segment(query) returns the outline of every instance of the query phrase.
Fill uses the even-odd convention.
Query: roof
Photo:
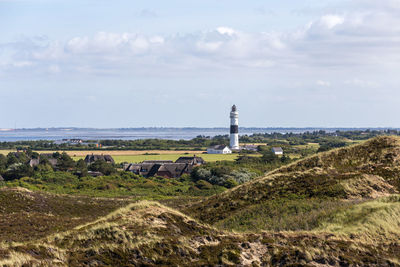
[[[151,168],[147,174],[147,176],[155,176],[159,169],[162,165],[160,164],[154,164]]]
[[[244,145],[240,147],[241,150],[256,151],[258,150],[258,146],[256,145]]]
[[[248,148],[258,148],[258,145],[247,144],[249,145],[244,145],[241,147]]]
[[[48,159],[49,163],[53,166],[51,167],[56,167],[58,160],[53,158]]]
[[[181,157],[176,160],[175,163],[185,163],[195,165],[199,164],[203,164],[206,162],[200,157],[192,156],[194,157]]]
[[[229,146],[223,145],[215,145],[217,146],[213,146],[208,149],[220,150],[223,150]]]
[[[186,170],[189,165],[185,163],[171,163],[167,164],[164,164],[159,167],[156,174],[159,174],[159,176],[161,172],[166,172],[170,174],[169,176],[172,177],[178,177],[182,175]],[[150,172],[149,175],[150,177]]]
[[[271,149],[275,152],[283,152],[283,149],[280,147],[274,147]]]
[[[90,154],[92,155],[87,155],[85,158],[85,162],[87,163],[91,163],[96,161],[99,160],[103,160],[110,163],[115,163],[114,160],[111,155],[98,155]]]
[[[141,166],[141,164],[128,164],[124,170],[127,171],[129,171],[140,170]]]
[[[138,164],[130,164],[126,167],[125,171],[129,171],[149,177],[160,175],[161,176],[175,177],[179,177],[185,173],[189,173],[193,168],[193,164],[189,163],[165,163],[161,164],[147,163],[142,163]]]
[[[32,167],[39,165],[40,161],[39,159],[32,159],[29,161],[29,165]]]

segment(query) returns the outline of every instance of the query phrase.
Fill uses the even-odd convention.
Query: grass
[[[107,154],[113,156],[129,156],[153,154],[162,155],[191,154],[195,154],[200,155],[206,151],[176,150],[85,150],[73,151],[75,150],[67,151],[63,151],[43,150],[38,151],[33,151],[42,154],[47,154],[57,152],[61,153],[63,152],[67,153],[70,157],[84,157],[89,154]],[[16,152],[16,150],[0,150],[0,154],[6,155],[11,152]]]
[[[270,172],[263,177],[256,179],[227,191],[222,194],[211,197],[203,201],[192,205],[186,209],[187,213],[207,223],[215,224],[228,218],[237,213],[244,217],[250,207],[269,201],[284,200],[291,200],[300,201],[312,199],[331,200],[342,200],[346,199],[357,200],[392,194],[400,187],[398,172],[400,162],[396,160],[400,155],[398,148],[400,143],[400,138],[388,137],[378,137],[364,143],[317,154],[282,167]],[[252,214],[257,215],[257,211]]]
[[[320,227],[315,230],[319,231],[323,231],[349,235],[351,234],[362,235],[362,238],[372,241],[376,240],[378,237],[383,238],[387,241],[391,237],[395,236],[399,239],[400,235],[400,195],[391,195],[393,196],[386,197],[352,206],[351,208],[341,210],[341,211],[327,217],[324,223]]]
[[[232,214],[227,218],[217,222],[214,226],[220,229],[229,230],[233,230],[239,232],[258,232],[267,230],[274,231],[308,231],[320,227],[327,217],[332,216],[340,211],[343,211],[354,205],[355,203],[336,200],[306,199],[298,199],[294,200],[286,199],[276,199],[253,205]]]
[[[305,145],[298,145],[292,146],[295,148],[302,149],[311,148],[316,150],[320,147],[319,143],[309,143]]]
[[[160,155],[169,154],[183,154],[188,153],[201,154],[206,151],[200,150],[201,151],[185,150],[70,150],[64,151],[45,150],[35,151],[40,154],[59,152],[59,153],[66,152],[69,156],[74,157],[83,157],[89,154],[108,154],[114,156],[131,155],[154,154],[162,154]],[[0,154],[6,155],[11,152],[16,152],[16,150],[0,150]]]
[[[231,161],[235,160],[238,156],[238,154],[224,154],[226,155],[218,154],[203,154],[204,151],[171,151],[150,150],[146,151],[65,151],[69,155],[75,160],[83,159],[86,155],[91,154],[107,154],[112,155],[116,163],[128,162],[131,163],[137,163],[141,162],[145,160],[169,160],[176,161],[179,157],[192,156],[194,155],[202,157],[206,161],[210,162],[223,161]],[[6,155],[11,152],[14,152],[14,150],[0,150],[0,154]],[[36,151],[42,153],[52,153],[56,151]],[[256,154],[253,156],[260,156],[262,155]]]
[[[397,241],[390,242],[363,243],[348,237],[340,237],[330,233],[314,232],[271,232],[240,234],[221,231],[207,225],[202,224],[187,215],[155,202],[144,201],[131,204],[93,221],[63,232],[51,235],[43,239],[36,241],[5,245],[0,248],[4,256],[0,259],[0,263],[15,266],[19,265],[52,266],[58,265],[65,266],[158,266],[186,266],[189,261],[191,266],[317,266],[397,266],[400,249]]]
[[[141,199],[156,200],[166,199],[179,197],[186,198],[207,196],[222,192],[225,188],[216,185],[209,188],[198,188],[195,183],[187,179],[172,179],[157,177],[145,178],[129,173],[119,175],[95,177],[97,178],[87,177],[79,178],[68,173],[60,172],[49,172],[41,174],[41,177],[25,177],[18,180],[3,182],[7,187],[21,187],[36,191],[44,191],[59,194],[79,195],[97,197],[107,197],[111,198],[120,197],[131,197],[137,200]]]
[[[201,154],[206,151],[204,151],[176,150],[83,150],[79,151],[65,151],[66,153],[72,157],[84,157],[89,154],[107,154],[113,156],[130,156],[134,155],[153,154],[167,155],[172,154]],[[53,151],[36,151],[39,153],[51,153],[55,151]],[[58,151],[61,152],[63,151]]]
[[[16,150],[0,150],[0,154],[6,155],[11,152],[16,152]]]
[[[8,189],[3,187],[0,191],[0,241],[19,242],[41,238],[53,233],[66,230],[72,228],[85,222],[91,221],[116,209],[126,205],[126,203],[134,200],[124,199],[97,199],[80,196],[66,196],[34,192],[24,189],[16,188]]]
[[[194,156],[194,155],[202,157],[205,161],[209,162],[224,161],[231,161],[235,160],[238,156],[238,154],[224,154],[226,155],[218,154],[191,154],[182,153],[178,154],[170,154],[150,155],[152,154],[147,155],[143,154],[139,155],[114,155],[113,157],[116,163],[128,162],[131,163],[139,163],[146,160],[169,160],[176,161],[179,157],[183,157]],[[73,157],[74,160],[79,160],[85,157]]]

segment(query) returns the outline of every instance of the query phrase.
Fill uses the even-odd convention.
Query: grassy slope
[[[91,221],[133,201],[129,199],[109,199],[67,196],[33,192],[23,188],[2,188],[0,191],[0,241],[11,241],[18,242],[40,238],[52,233],[67,230],[85,222]]]
[[[400,236],[400,195],[393,195],[388,197],[384,197],[379,199],[365,202],[343,210],[335,214],[320,226],[315,231],[329,232],[348,235],[365,241],[378,242],[383,238],[388,242],[393,241],[397,241]]]
[[[186,266],[190,262],[191,266],[239,265],[298,266],[313,266],[321,264],[336,266],[347,266],[351,264],[355,266],[398,266],[398,254],[400,250],[399,244],[395,243],[383,249],[384,244],[368,244],[327,233],[288,233],[234,234],[221,231],[197,222],[193,219],[181,213],[154,202],[143,201],[128,206],[90,223],[85,224],[63,233],[49,236],[38,241],[7,245],[0,245],[0,264],[18,265],[81,266],[107,265],[118,266]]]
[[[268,173],[265,177],[257,179],[225,192],[189,206],[184,212],[191,214],[205,222],[225,226],[239,230],[271,229],[276,230],[307,230],[317,226],[322,222],[317,218],[304,224],[303,216],[312,214],[317,209],[321,209],[322,218],[330,216],[339,211],[337,207],[341,205],[354,205],[361,201],[394,193],[399,189],[399,180],[397,175],[400,165],[400,139],[393,137],[379,137],[361,144],[318,154]],[[274,212],[285,213],[292,203],[294,211],[285,218],[289,220],[289,227],[282,227],[287,222],[279,221],[279,216],[273,216],[269,208],[275,205]],[[270,222],[256,225],[249,225],[249,220],[253,223],[257,221],[258,216],[261,222],[271,220]],[[290,227],[290,225],[298,225],[298,227]],[[309,227],[310,223],[315,225]]]

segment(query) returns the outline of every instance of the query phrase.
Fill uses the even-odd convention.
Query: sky
[[[282,0],[278,1],[264,0],[148,0],[144,1],[112,0],[0,0],[0,128],[67,127],[94,127],[98,128],[127,127],[229,127],[229,110],[234,103],[238,106],[240,126],[253,127],[400,127],[400,0]]]

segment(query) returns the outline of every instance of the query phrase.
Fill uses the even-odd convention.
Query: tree
[[[10,166],[4,174],[5,181],[6,180],[12,180],[19,179],[23,177],[29,177],[33,176],[34,172],[32,167],[30,165],[26,164],[19,163],[15,163]]]
[[[291,162],[291,158],[288,156],[287,156],[284,154],[280,159],[281,162],[283,163],[287,163]]]
[[[5,156],[2,154],[0,154],[0,172],[3,172],[6,168],[7,164],[7,160],[6,156]]]
[[[75,163],[74,161],[67,153],[63,152],[60,156],[57,162],[57,166],[59,170],[63,171],[67,171],[75,167]]]
[[[116,173],[116,169],[115,168],[112,164],[108,163],[101,159],[99,160],[97,160],[94,162],[89,166],[89,170],[93,171],[97,171],[102,173],[106,175],[110,175]]]
[[[86,164],[84,160],[83,159],[79,159],[76,164],[76,173],[79,174],[80,177],[84,177],[88,175],[88,169]]]
[[[263,153],[262,160],[267,163],[273,163],[279,160],[279,158],[275,153],[270,150],[268,150]]]
[[[21,152],[12,152],[7,155],[7,166],[9,166],[16,163],[26,163],[29,159],[25,153]]]

